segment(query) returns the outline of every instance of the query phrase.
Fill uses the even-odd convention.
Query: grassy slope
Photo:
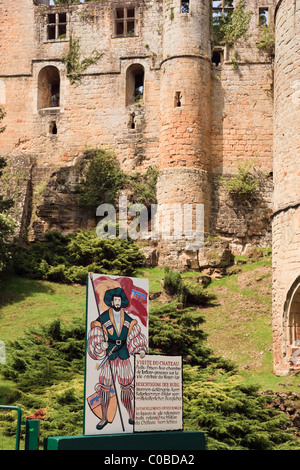
[[[208,334],[208,345],[216,354],[233,360],[239,366],[240,372],[246,382],[251,383],[258,383],[261,390],[271,389],[275,391],[299,390],[300,377],[275,377],[272,371],[272,329],[271,306],[271,261],[269,257],[264,257],[258,261],[234,266],[228,271],[229,275],[215,280],[209,285],[208,290],[216,294],[216,299],[211,306],[204,308],[206,322],[202,327]],[[85,316],[85,287],[77,285],[63,285],[42,281],[34,281],[13,276],[6,278],[1,287],[0,298],[0,340],[6,342],[15,335],[21,336],[27,325],[35,323],[47,322],[59,317],[66,321]],[[150,291],[155,292],[162,290],[160,282],[163,276],[163,269],[140,269],[135,276],[150,278]],[[187,278],[199,275],[199,273],[185,273],[182,277]],[[0,397],[2,387],[7,386],[0,381]]]
[[[38,281],[12,276],[5,279],[0,286],[0,339],[5,342],[12,338],[13,335],[22,336],[24,329],[27,326],[36,322],[43,323],[59,318],[66,321],[70,321],[75,317],[77,318],[85,316],[85,294],[86,290],[84,286],[75,285],[71,286],[67,285],[57,284],[45,281]]]

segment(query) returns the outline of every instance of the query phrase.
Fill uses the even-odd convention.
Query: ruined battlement
[[[124,172],[144,172],[150,165],[160,171],[157,189],[157,202],[168,204],[180,200],[184,203],[201,203],[205,205],[205,230],[229,240],[240,251],[248,243],[263,245],[270,244],[270,221],[273,165],[273,56],[266,50],[257,47],[263,23],[272,24],[276,0],[246,0],[242,11],[237,0],[157,0],[106,0],[54,5],[45,0],[0,0],[1,24],[0,59],[0,104],[4,106],[6,131],[0,137],[0,155],[10,155],[12,162],[20,156],[29,158],[34,162],[31,173],[33,193],[42,182],[44,186],[58,168],[71,167],[80,158],[85,148],[101,146],[115,151]],[[227,192],[219,184],[220,176],[232,177],[239,165],[247,160],[252,161],[261,178],[260,193],[252,205],[238,207]],[[214,33],[220,17],[230,19],[234,11],[238,11],[238,21],[225,41]],[[38,216],[38,229],[30,229],[33,239],[53,226],[49,219]],[[75,219],[70,229],[77,229]],[[48,208],[40,214],[51,214]],[[60,222],[56,221],[55,227],[60,228]]]
[[[297,371],[300,335],[299,305],[300,279],[299,250],[300,243],[299,190],[300,161],[299,156],[299,79],[300,57],[299,49],[300,15],[299,0],[154,0],[106,0],[55,5],[50,0],[0,0],[0,104],[7,111],[3,124],[7,127],[0,140],[0,155],[8,156],[12,172],[24,172],[23,184],[18,189],[18,214],[23,232],[29,233],[31,240],[39,239],[48,230],[59,230],[63,233],[95,226],[95,217],[90,219],[77,207],[73,189],[78,177],[76,163],[87,147],[105,147],[116,153],[123,171],[143,173],[150,166],[158,168],[157,202],[168,208],[175,204],[203,204],[205,232],[226,241],[234,252],[241,253],[249,245],[268,246],[273,243],[273,290],[274,370],[279,376]],[[233,197],[220,183],[220,177],[231,179],[244,161],[252,161],[259,183],[255,197],[241,199]],[[197,254],[186,253],[181,243],[164,241],[158,245],[157,262],[178,268],[197,267]],[[55,178],[60,170],[64,175],[64,190]]]

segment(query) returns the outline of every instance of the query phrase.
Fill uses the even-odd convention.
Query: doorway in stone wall
[[[290,362],[293,367],[300,368],[300,275],[293,284],[290,289],[288,293],[285,305],[284,312],[284,350],[289,359]]]

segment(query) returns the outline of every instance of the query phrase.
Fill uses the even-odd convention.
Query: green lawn
[[[293,390],[299,392],[300,377],[275,377],[273,373],[272,358],[271,267],[271,260],[266,257],[258,261],[233,267],[232,274],[212,281],[208,288],[209,292],[215,294],[216,298],[210,306],[201,309],[205,316],[205,322],[202,327],[208,335],[207,345],[218,355],[233,360],[239,368],[240,374],[247,383],[258,383],[262,390],[269,389],[276,391]],[[49,322],[58,317],[67,322],[75,318],[84,318],[86,305],[86,286],[74,285],[66,285],[42,281],[31,280],[14,276],[9,276],[1,283],[0,302],[0,340],[6,342],[15,336],[22,336],[26,327],[36,323]],[[134,277],[144,277],[149,279],[150,292],[161,292],[161,280],[164,275],[164,269],[152,268],[138,270]],[[200,274],[196,272],[184,273],[183,278],[192,278]],[[155,305],[157,301],[150,301],[150,306]]]
[[[45,281],[37,281],[14,276],[8,276],[0,285],[0,340],[6,342],[14,336],[22,336],[26,327],[37,323],[41,324],[51,321],[55,318],[60,318],[66,321],[85,316],[85,296],[86,290],[85,286],[75,285],[66,285],[53,283]]]

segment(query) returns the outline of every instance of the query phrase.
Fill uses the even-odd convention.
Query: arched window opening
[[[292,368],[298,370],[300,367],[300,275],[294,282],[288,292],[284,306],[283,313],[283,354],[288,360]]]
[[[300,283],[293,294],[291,299],[290,306],[288,314],[287,329],[287,339],[290,350],[291,361],[294,365],[299,364],[300,366]]]
[[[144,99],[144,67],[139,64],[133,64],[128,68],[126,78],[126,105],[128,105],[140,102]]]
[[[40,71],[38,79],[38,109],[51,108],[56,108],[60,106],[60,78],[59,71],[56,67],[52,66],[46,66]]]

